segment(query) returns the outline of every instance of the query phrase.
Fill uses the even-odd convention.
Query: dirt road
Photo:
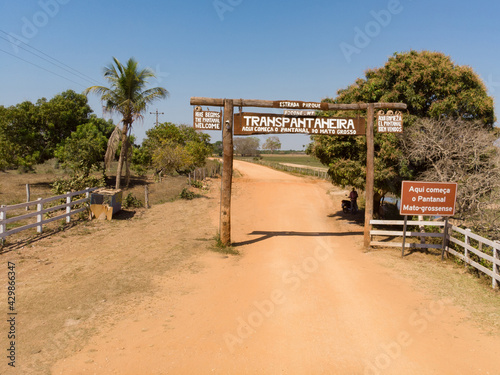
[[[341,195],[332,198],[327,192],[332,186],[323,181],[300,178],[249,163],[235,162],[235,168],[243,175],[235,179],[233,202],[233,240],[240,256],[226,256],[215,253],[201,253],[201,266],[194,272],[166,273],[155,278],[152,295],[116,306],[110,321],[100,327],[84,348],[52,366],[52,374],[387,374],[500,374],[500,337],[487,335],[464,319],[464,313],[449,300],[418,292],[404,279],[397,279],[361,248],[362,234],[358,227],[336,216]],[[146,232],[141,245],[162,250],[162,245]],[[217,222],[216,205],[213,206],[213,225]]]

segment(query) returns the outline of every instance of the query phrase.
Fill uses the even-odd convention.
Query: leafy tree
[[[113,124],[102,119],[92,118],[90,122],[78,126],[76,130],[57,148],[55,155],[63,167],[71,170],[74,175],[81,174],[86,177],[90,174],[92,170],[101,170],[104,172],[103,165],[104,155],[106,150],[107,140],[106,134],[109,133],[109,127],[114,128]]]
[[[240,154],[242,156],[250,156],[257,155],[260,142],[259,138],[255,137],[250,137],[235,137],[233,142],[234,146],[234,150],[236,154]]]
[[[207,157],[211,155],[212,149],[210,142],[210,136],[202,132],[198,132],[190,126],[184,125],[177,125],[167,122],[159,124],[146,132],[147,137],[143,141],[140,153],[136,157],[149,166],[153,166],[157,174],[162,173],[169,173],[176,172],[180,174],[185,174],[190,172],[195,169],[204,165]]]
[[[485,129],[492,129],[495,120],[492,98],[487,95],[485,85],[470,67],[455,65],[449,57],[441,53],[424,51],[420,52],[412,51],[393,55],[383,67],[367,71],[364,79],[358,79],[353,85],[338,91],[337,99],[326,99],[323,101],[339,103],[380,102],[402,102],[408,104],[408,109],[404,116],[405,133],[420,118],[455,118],[479,121]],[[344,186],[350,185],[364,190],[366,175],[366,137],[334,136],[313,136],[307,152],[317,157],[321,162],[329,167],[329,173],[334,183]],[[375,182],[374,211],[378,212],[379,199],[388,192],[399,194],[402,180],[412,179],[429,166],[408,159],[403,149],[403,135],[375,132]],[[347,113],[341,111],[324,113],[327,115],[342,115]]]
[[[142,115],[146,110],[148,105],[159,99],[167,97],[168,91],[161,87],[146,89],[149,79],[155,77],[155,73],[149,68],[139,70],[138,62],[130,57],[125,66],[113,57],[114,66],[113,63],[104,69],[104,77],[109,81],[110,87],[98,86],[92,86],[85,90],[86,95],[91,92],[97,93],[106,104],[106,110],[119,113],[122,117],[121,141],[123,146],[121,150],[118,164],[116,182],[116,189],[120,188],[121,182],[122,166],[127,154],[128,144],[128,134],[135,120],[142,117]]]
[[[78,94],[70,90],[56,96],[49,101],[44,98],[40,99],[34,104],[28,101],[7,108],[3,108],[0,112],[0,142],[3,146],[0,150],[0,164],[5,168],[23,167],[30,170],[34,164],[42,162],[54,156],[54,152],[58,144],[80,125],[88,121],[91,110],[87,103],[87,99],[84,95]]]
[[[71,90],[69,90],[53,97],[51,100],[47,101],[43,98],[37,101],[37,107],[39,107],[39,115],[41,119],[42,127],[40,130],[43,136],[44,149],[50,150],[49,158],[53,156],[53,153],[61,140],[66,138],[81,125],[89,121],[92,111],[85,95],[78,94]]]
[[[266,150],[270,150],[273,154],[275,150],[277,150],[281,149],[281,143],[278,136],[271,136],[267,138],[262,147],[262,149]]]
[[[223,142],[221,141],[217,141],[212,145],[214,154],[218,155],[219,156],[223,156]]]
[[[16,153],[15,149],[15,145],[11,142],[6,133],[7,127],[7,117],[8,109],[3,106],[0,106],[0,171],[4,171],[8,168],[14,165],[14,157]]]
[[[408,114],[404,120],[411,125],[417,118],[429,117],[438,119],[442,117],[461,118],[468,120],[475,119],[480,120],[488,129],[492,129],[495,120],[493,100],[487,93],[485,85],[471,67],[455,65],[450,57],[438,52],[420,51],[412,51],[401,53],[395,53],[382,68],[370,69],[365,74],[365,79],[357,79],[355,83],[344,89],[339,90],[335,103],[382,102],[401,102],[408,105]]]

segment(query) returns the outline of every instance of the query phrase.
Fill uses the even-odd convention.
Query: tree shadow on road
[[[359,231],[361,232],[307,232],[285,231],[254,231],[248,234],[251,235],[258,235],[262,236],[251,240],[236,242],[231,245],[234,247],[248,245],[269,239],[275,237],[290,237],[294,236],[299,237],[337,237],[342,236],[361,235],[365,232]]]
[[[365,214],[364,210],[359,210],[357,213],[353,214],[349,213],[345,213],[342,211],[338,211],[334,213],[327,215],[327,217],[331,218],[335,218],[348,222],[352,224],[358,224],[363,225],[364,223],[364,218]]]

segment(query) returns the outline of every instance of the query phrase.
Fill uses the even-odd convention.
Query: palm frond
[[[105,156],[105,169],[109,169],[113,160],[117,150],[118,150],[119,143],[121,139],[121,129],[117,126],[116,126],[109,139]]]

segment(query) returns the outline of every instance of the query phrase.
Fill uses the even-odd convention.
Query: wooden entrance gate
[[[222,128],[223,134],[223,165],[221,211],[221,229],[220,237],[223,245],[231,245],[231,200],[233,157],[233,149],[234,107],[248,107],[317,110],[366,110],[367,124],[366,128],[367,146],[367,156],[365,198],[366,202],[364,232],[364,247],[370,247],[370,235],[371,225],[370,221],[373,217],[374,168],[374,118],[376,109],[404,110],[408,107],[403,103],[364,103],[348,104],[320,103],[297,101],[279,101],[236,99],[223,99],[196,97],[191,97],[190,105],[224,107],[224,112]]]

